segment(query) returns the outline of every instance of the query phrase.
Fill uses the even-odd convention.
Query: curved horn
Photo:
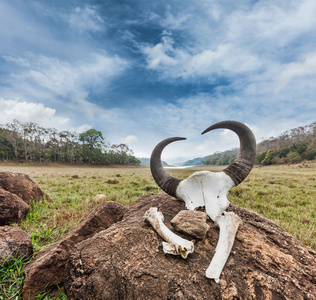
[[[176,190],[178,185],[180,181],[179,179],[173,177],[165,171],[162,165],[161,160],[161,154],[164,148],[169,144],[175,141],[181,140],[185,140],[187,138],[177,137],[172,137],[174,138],[169,138],[162,141],[155,147],[151,155],[150,164],[151,172],[154,179],[158,185],[163,190],[170,195],[175,197],[176,195]]]
[[[240,148],[237,156],[233,163],[223,170],[234,182],[236,186],[242,182],[246,178],[250,172],[254,164],[256,156],[256,141],[254,136],[251,130],[247,126],[242,123],[234,121],[222,121],[224,122],[219,122],[209,127],[201,133],[203,134],[215,129],[220,128],[229,129],[233,131],[238,135],[240,142]]]

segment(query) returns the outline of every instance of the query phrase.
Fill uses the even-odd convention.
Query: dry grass
[[[152,178],[148,167],[88,167],[50,166],[32,166],[0,165],[0,170],[28,173],[53,200],[53,202],[40,202],[34,203],[26,220],[15,225],[31,233],[36,250],[51,243],[76,226],[86,214],[99,204],[94,198],[97,194],[105,194],[105,201],[112,200],[125,205],[137,199],[148,192],[158,192],[159,190]],[[307,165],[302,165],[255,167],[245,181],[237,187],[233,188],[228,197],[230,202],[255,211],[272,220],[305,244],[316,250],[316,175],[316,162],[312,162]],[[169,173],[181,179],[185,178],[197,170],[202,170],[220,171],[220,167],[205,166],[187,169],[168,169]]]
[[[159,189],[151,177],[149,168],[143,167],[74,167],[53,165],[47,166],[31,166],[8,164],[0,165],[0,169],[16,172],[24,172],[31,176],[39,185],[53,200],[52,202],[40,201],[32,204],[30,212],[22,222],[14,225],[30,233],[35,252],[55,241],[77,225],[84,216],[102,201],[113,200],[125,205],[137,199],[142,195],[151,192],[158,193]],[[244,182],[231,190],[228,198],[233,203],[255,211],[273,221],[307,245],[316,250],[316,193],[316,161],[308,165],[272,166],[254,168]],[[21,294],[24,278],[21,271],[26,263],[21,258],[0,266],[0,299],[21,299]],[[168,169],[169,173],[180,179],[184,179],[194,172],[201,170],[219,171],[223,168],[205,166],[187,169]],[[38,295],[37,299],[67,299],[61,289],[58,298],[44,292]],[[94,198],[98,194],[104,194],[105,197]]]

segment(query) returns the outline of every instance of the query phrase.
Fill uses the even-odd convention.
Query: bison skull
[[[161,154],[164,148],[172,142],[186,139],[179,137],[169,138],[162,141],[156,146],[152,153],[150,164],[152,174],[157,184],[167,193],[172,196],[178,197],[184,201],[187,209],[192,210],[198,207],[204,206],[207,214],[220,228],[220,235],[215,254],[209,267],[206,272],[207,278],[213,278],[218,282],[219,276],[227,260],[232,247],[239,224],[241,224],[241,219],[236,215],[232,213],[223,213],[229,205],[227,197],[228,191],[234,186],[236,186],[244,180],[252,169],[255,160],[256,148],[256,143],[254,135],[246,125],[235,121],[224,121],[215,124],[206,129],[202,134],[218,128],[222,128],[232,130],[238,135],[240,142],[240,147],[239,152],[234,162],[221,172],[215,173],[207,171],[196,172],[186,179],[181,181],[173,177],[164,170],[161,161]]]

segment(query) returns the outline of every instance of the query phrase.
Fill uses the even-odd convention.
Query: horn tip
[[[175,138],[166,139],[168,140],[172,141],[171,142],[183,140],[187,140],[186,139],[185,137],[173,137]]]
[[[213,124],[212,126],[211,126],[204,130],[201,134],[202,135],[210,131],[211,131],[216,128]]]
[[[205,130],[200,134],[202,135],[208,132],[210,130]]]

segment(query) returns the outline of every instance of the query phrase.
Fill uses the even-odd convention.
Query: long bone
[[[211,278],[218,279],[228,257],[233,244],[236,232],[231,231],[223,232],[228,228],[233,228],[234,218],[228,218],[224,217],[224,223],[220,217],[229,204],[227,197],[228,191],[234,186],[238,185],[247,177],[251,170],[255,161],[256,149],[256,143],[254,135],[248,127],[240,122],[232,121],[224,121],[215,124],[207,128],[202,134],[218,128],[229,129],[233,131],[238,135],[240,142],[240,147],[239,152],[234,162],[221,172],[217,173],[206,171],[196,172],[186,179],[181,181],[173,177],[164,170],[161,161],[161,153],[166,146],[174,141],[185,140],[185,138],[179,137],[169,138],[162,141],[155,147],[152,153],[150,164],[152,174],[157,184],[168,194],[182,199],[185,203],[187,209],[192,210],[200,206],[205,206],[206,212],[213,221],[218,222],[221,231],[216,253],[212,260],[211,265],[212,272],[207,272],[207,277],[212,276]],[[224,264],[215,262],[220,256]],[[232,246],[223,247],[225,243]]]
[[[224,212],[224,215],[220,215],[215,219],[215,223],[219,226],[220,230],[219,238],[218,243],[215,250],[215,254],[206,272],[206,277],[214,279],[218,283],[221,272],[225,265],[231,251],[235,238],[238,228],[242,223],[242,221],[239,216],[232,212]]]
[[[194,252],[194,246],[193,242],[187,240],[182,238],[174,233],[170,230],[166,226],[163,222],[164,218],[162,213],[158,211],[157,207],[152,207],[144,214],[144,221],[150,223],[152,226],[163,239],[169,243],[163,242],[163,252],[175,255],[180,255],[186,259],[188,254]]]

